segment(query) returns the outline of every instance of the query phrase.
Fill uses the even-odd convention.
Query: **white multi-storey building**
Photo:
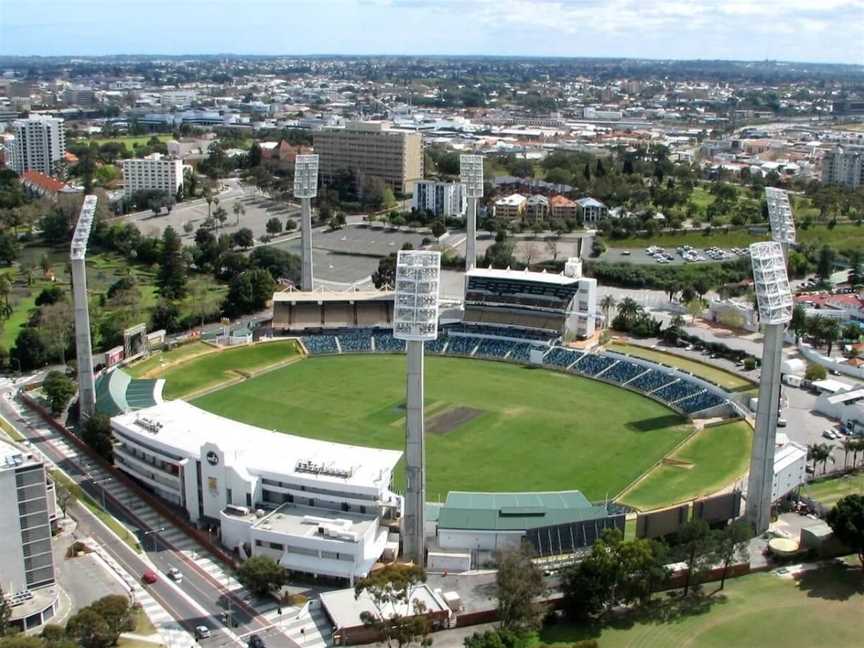
[[[582,263],[580,258],[569,258],[565,265],[564,276],[578,280],[578,289],[572,304],[572,309],[567,328],[581,338],[589,338],[594,335],[597,317],[597,279],[582,276]]]
[[[0,539],[0,583],[12,606],[12,623],[23,630],[40,625],[53,616],[57,598],[54,590],[55,576],[52,548],[52,533],[51,520],[55,513],[55,501],[53,487],[49,487],[45,469],[41,459],[19,446],[0,440]]]
[[[183,165],[182,160],[155,153],[143,158],[127,159],[122,161],[125,189],[125,196],[131,196],[140,191],[161,191],[173,197],[183,185]]]
[[[846,186],[853,189],[864,185],[864,146],[854,145],[836,146],[824,156],[822,170],[822,181],[827,184],[837,184]]]
[[[115,466],[164,499],[185,510],[192,522],[209,527],[219,526],[223,545],[242,556],[269,555],[291,570],[352,580],[366,575],[383,553],[397,554],[399,541],[391,540],[382,519],[395,519],[401,513],[402,499],[390,490],[392,474],[402,452],[331,443],[262,429],[211,414],[178,399],[112,418]]]
[[[412,208],[416,210],[426,210],[438,217],[464,217],[467,204],[467,200],[462,183],[450,183],[432,180],[424,180],[416,182],[412,201]]]
[[[15,137],[13,145],[12,166],[20,174],[26,171],[37,171],[49,176],[57,175],[58,169],[58,164],[63,158],[65,151],[65,129],[63,119],[40,116],[34,116],[27,119],[15,120],[14,125]]]

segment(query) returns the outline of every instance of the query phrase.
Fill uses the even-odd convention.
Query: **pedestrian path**
[[[283,614],[278,624],[281,631],[303,648],[324,648],[331,645],[331,627],[320,604],[313,607],[307,604],[296,614]]]

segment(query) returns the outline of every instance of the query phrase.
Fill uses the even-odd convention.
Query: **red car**
[[[142,576],[142,581],[146,584],[153,584],[157,582],[158,578],[156,574],[151,570],[146,570]]]

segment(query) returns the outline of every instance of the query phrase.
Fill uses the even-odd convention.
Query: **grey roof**
[[[473,530],[523,531],[528,529],[608,517],[608,511],[604,505],[593,506],[580,491],[521,493],[481,493],[452,491],[448,494],[447,501],[440,511],[437,526],[442,529]]]
[[[593,198],[589,197],[584,197],[586,198],[581,198],[575,201],[581,206],[584,207],[599,207],[603,208],[605,205]]]

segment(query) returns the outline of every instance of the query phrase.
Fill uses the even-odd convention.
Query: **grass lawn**
[[[443,499],[449,490],[509,491],[578,489],[594,501],[619,492],[684,439],[692,429],[685,420],[664,406],[645,397],[600,382],[546,370],[473,359],[428,357],[426,361],[426,428],[429,501]],[[197,399],[195,404],[209,411],[265,428],[315,438],[374,447],[402,449],[404,445],[405,358],[399,355],[353,355],[329,357],[313,357]]]
[[[146,359],[129,366],[124,369],[135,378],[147,378],[153,376],[159,376],[162,372],[160,368],[164,365],[175,365],[189,360],[197,356],[209,353],[218,353],[217,349],[210,345],[197,341],[177,347],[172,350],[164,352],[159,351],[151,355]]]
[[[730,391],[745,391],[755,388],[756,384],[745,378],[726,370],[708,365],[676,354],[625,343],[613,342],[610,346],[611,350],[662,363],[682,369],[702,378],[710,381]]]
[[[167,142],[173,139],[173,135],[169,134],[161,134],[155,133],[146,135],[136,136],[96,137],[74,140],[75,144],[94,142],[101,146],[102,145],[111,142],[119,142],[125,144],[131,151],[134,145],[145,145],[155,135],[161,142]]]
[[[604,626],[572,625],[564,623],[548,626],[541,631],[536,641],[559,647],[581,640],[593,638],[604,648],[675,648],[680,647],[703,648],[792,648],[807,646],[841,648],[861,646],[861,623],[864,606],[864,581],[860,567],[830,566],[803,573],[799,580],[785,579],[769,573],[761,573],[727,581],[725,590],[685,608],[679,601],[659,603],[656,609],[619,618]],[[704,589],[709,593],[717,587],[709,583]]]
[[[724,248],[745,247],[754,242],[768,240],[768,227],[766,222],[764,234],[751,234],[747,228],[730,230],[714,230],[709,234],[703,232],[679,232],[659,233],[650,237],[641,236],[622,239],[603,238],[604,243],[611,248],[643,248],[653,245],[673,248],[682,245],[690,245],[696,248],[705,248],[715,246]],[[853,224],[841,224],[831,229],[824,225],[814,225],[805,230],[798,227],[797,235],[799,243],[828,244],[840,249],[864,248],[864,227]]]
[[[268,343],[246,346],[205,355],[193,361],[183,363],[170,367],[166,367],[164,371],[149,371],[147,377],[153,378],[159,377],[167,379],[163,394],[166,399],[173,399],[185,396],[241,376],[243,372],[250,372],[276,364],[297,356],[298,348],[294,341],[277,341]]]
[[[659,465],[642,481],[619,500],[623,503],[645,511],[676,502],[682,502],[717,491],[743,475],[747,468],[752,439],[752,430],[745,421],[736,421],[704,429],[696,434],[664,462]]]
[[[864,471],[859,473],[821,481],[806,485],[803,489],[803,494],[814,499],[829,508],[845,496],[855,494],[864,495]]]

